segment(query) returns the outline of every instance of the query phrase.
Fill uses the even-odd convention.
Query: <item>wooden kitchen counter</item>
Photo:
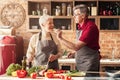
[[[56,79],[52,78],[50,79],[43,77],[38,77],[35,79],[24,77],[26,78],[11,77],[13,76],[0,75],[0,80],[63,80],[61,79]],[[72,80],[99,80],[97,79],[102,80],[114,80],[110,77],[72,77]]]
[[[113,59],[115,60],[109,59],[101,59],[100,62],[100,70],[103,71],[104,71],[104,67],[107,66],[111,66],[115,67],[116,66],[120,66],[120,59]],[[71,68],[71,70],[75,70],[75,59],[71,58],[73,59],[60,59],[58,60],[61,68],[61,66],[69,65]]]

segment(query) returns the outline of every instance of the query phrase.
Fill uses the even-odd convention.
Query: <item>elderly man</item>
[[[40,17],[39,22],[39,23],[41,27],[41,32],[38,33],[33,35],[30,40],[26,56],[27,56],[27,62],[31,62],[31,61],[33,62],[33,66],[46,65],[48,65],[48,68],[55,69],[59,69],[58,60],[58,59],[61,55],[61,49],[60,44],[58,40],[55,38],[57,37],[56,34],[55,34],[53,29],[54,29],[53,19],[52,17],[47,15],[44,15]]]
[[[62,31],[58,31],[57,34],[58,39],[62,42],[61,43],[68,47],[70,49],[74,50],[74,53],[71,53],[67,56],[70,57],[71,55],[75,55],[77,69],[81,71],[92,71],[99,72],[100,61],[99,57],[100,59],[99,48],[100,50],[99,41],[99,31],[97,27],[94,22],[90,21],[88,18],[89,10],[87,6],[83,4],[79,5],[78,5],[74,7],[73,11],[74,15],[74,19],[76,23],[77,25],[78,23],[77,38],[77,42],[75,43],[71,43],[73,42],[68,41],[62,37]],[[97,74],[88,74],[85,76],[100,76]]]

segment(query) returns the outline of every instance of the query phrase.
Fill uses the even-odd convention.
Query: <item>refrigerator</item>
[[[24,56],[23,40],[24,39],[20,36],[3,36],[0,40],[0,75],[5,73],[8,66],[12,63],[16,63],[21,64],[22,57]]]

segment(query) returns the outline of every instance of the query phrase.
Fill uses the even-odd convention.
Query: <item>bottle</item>
[[[26,66],[26,70],[29,70],[32,66],[32,62],[29,62]]]
[[[116,11],[116,15],[120,15],[120,6],[118,2],[116,2],[115,7]]]
[[[98,7],[94,6],[94,4],[91,4],[91,16],[96,16],[97,14],[97,8]]]
[[[46,7],[44,7],[43,10],[43,15],[47,15],[48,13],[48,11]]]
[[[62,3],[62,15],[65,16],[66,14],[66,4],[64,3]]]
[[[112,14],[113,16],[113,8],[111,4],[109,4],[107,10],[107,15],[111,16]]]
[[[72,14],[72,8],[70,4],[67,6],[67,16],[71,16]]]
[[[22,65],[22,69],[25,70],[26,70],[26,56],[23,56]]]
[[[36,10],[38,16],[39,14],[40,16],[40,6],[38,2],[37,7],[37,12]]]

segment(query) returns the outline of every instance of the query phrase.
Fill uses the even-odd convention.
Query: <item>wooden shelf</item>
[[[100,18],[120,18],[120,16],[97,16]]]
[[[63,18],[70,19],[74,17],[72,16],[53,16],[53,18],[58,18],[62,19],[60,18],[65,19]]]
[[[59,25],[57,26],[59,27],[55,27],[58,28],[62,26],[62,25],[67,27],[69,25],[71,26],[71,30],[65,30],[65,32],[73,31],[77,28],[76,27],[73,16],[62,16],[60,13],[60,16],[54,16],[55,14],[56,13],[52,11],[56,11],[53,9],[57,7],[55,6],[60,6],[60,8],[62,7],[62,3],[65,3],[67,8],[67,5],[71,4],[72,9],[75,5],[83,3],[84,4],[88,5],[88,7],[91,7],[91,4],[96,7],[97,7],[97,15],[93,16],[88,16],[88,18],[94,21],[100,30],[101,31],[120,31],[120,15],[116,15],[108,16],[99,15],[100,11],[100,8],[101,4],[104,5],[110,2],[111,3],[115,5],[116,2],[120,3],[120,0],[28,0],[28,19],[29,17],[28,21],[29,19],[28,23],[29,21],[28,30],[29,28],[31,29],[31,25],[32,26],[36,25],[40,27],[38,23],[37,25],[38,21],[37,21],[40,17],[40,15],[32,15],[32,14],[31,10],[32,12],[36,7],[37,2],[39,4],[43,4],[41,5],[40,6],[40,11],[42,12],[43,7],[46,6],[47,6],[49,14],[49,15],[53,16],[53,17],[55,21],[55,26]],[[31,30],[29,31],[31,32],[35,32],[33,31],[37,32],[37,30]],[[112,25],[116,27],[118,27],[112,30],[111,29],[113,28]],[[107,24],[110,23],[110,28],[109,25],[105,25]],[[113,22],[115,24],[112,24]],[[106,28],[103,27],[106,26]],[[29,22],[32,21],[34,22]],[[108,29],[110,30],[105,30]],[[30,1],[30,5],[29,3]],[[64,21],[65,19],[65,23]],[[111,22],[112,20],[112,23]]]
[[[50,2],[50,0],[29,0],[27,1],[36,2]]]

